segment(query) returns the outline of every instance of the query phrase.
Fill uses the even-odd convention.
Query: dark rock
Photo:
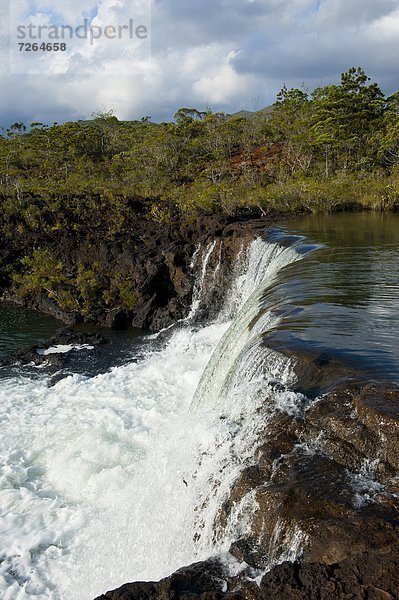
[[[85,313],[64,311],[44,293],[28,298],[18,296],[18,289],[12,289],[11,284],[4,290],[3,298],[52,316],[71,326],[89,320],[101,325],[117,328],[130,323],[137,327],[155,331],[168,327],[188,315],[192,299],[194,282],[201,265],[196,265],[197,271],[192,271],[190,267],[194,251],[200,245],[204,250],[211,242],[217,242],[210,258],[203,291],[203,300],[198,314],[201,319],[212,318],[218,309],[231,278],[234,259],[242,248],[270,225],[270,221],[262,220],[251,221],[239,218],[216,217],[203,215],[192,221],[182,219],[161,225],[152,222],[138,215],[130,233],[125,233],[118,239],[108,239],[95,231],[87,231],[83,234],[64,231],[55,232],[51,239],[30,241],[25,239],[24,247],[20,249],[21,256],[28,254],[39,242],[53,250],[63,263],[66,274],[74,273],[79,263],[90,269],[95,264],[100,286],[111,291],[108,305],[92,307],[89,319]],[[135,307],[125,311],[118,294],[118,283],[121,279],[131,284]],[[2,281],[0,263],[0,286]]]
[[[77,312],[68,312],[63,310],[51,299],[42,294],[37,297],[36,301],[31,308],[35,308],[44,314],[46,314],[55,318],[70,326],[73,326],[83,322],[83,316]]]
[[[190,267],[195,249],[201,247],[201,253],[205,253],[210,244],[215,243],[214,248],[209,258],[202,291],[201,303],[198,309],[198,318],[202,320],[212,318],[217,313],[232,278],[234,259],[242,248],[246,246],[258,232],[266,227],[266,222],[238,222],[233,225],[222,220],[203,217],[180,231],[180,240],[167,244],[158,239],[151,240],[150,250],[144,254],[142,263],[136,266],[135,279],[135,287],[138,291],[138,301],[135,308],[132,322],[133,326],[158,331],[187,316],[192,302],[194,284],[202,267],[201,260],[196,263],[193,272]]]
[[[88,345],[96,347],[110,343],[110,340],[102,334],[98,332],[90,332],[74,331],[73,329],[65,328],[45,344],[44,347],[50,347],[56,345]]]
[[[198,563],[180,570],[169,577],[164,579],[159,582],[142,582],[127,584],[116,590],[110,591],[95,600],[130,600],[137,599],[144,600],[176,598],[181,599],[200,598],[204,600],[218,600],[226,597],[225,590],[227,586],[226,581],[226,577],[221,566],[218,562],[208,561],[205,563]],[[242,598],[238,594],[235,598]]]
[[[288,600],[353,600],[394,600],[398,598],[399,582],[399,547],[397,543],[393,546],[385,546],[376,550],[370,550],[359,553],[339,563],[327,566],[319,564],[303,562],[299,564],[285,563],[277,566],[264,576],[260,584],[261,598],[272,598]]]
[[[392,546],[386,546],[361,552],[340,562],[329,565],[308,562],[294,563],[285,562],[274,567],[265,574],[258,585],[251,580],[254,575],[247,568],[237,577],[229,577],[222,564],[215,561],[206,561],[181,569],[173,575],[158,582],[146,582],[127,584],[118,589],[100,596],[95,600],[164,600],[177,598],[183,600],[205,599],[214,600],[231,600],[235,599],[260,600],[397,600],[399,587],[399,548],[397,543]]]
[[[120,309],[116,308],[109,311],[106,315],[104,324],[108,327],[114,329],[120,329],[125,327],[131,323],[132,319],[132,311],[124,309]]]
[[[329,455],[337,462],[354,471],[359,470],[366,460],[370,462],[377,460],[376,478],[385,484],[398,470],[399,466],[399,394],[398,390],[375,385],[361,386],[354,384],[348,386],[342,385],[315,404],[306,414],[306,422],[302,434],[305,440],[318,439],[318,448]]]
[[[399,436],[398,422],[396,418],[398,390],[375,385],[342,384],[336,390],[327,394],[306,410],[302,418],[276,415],[268,423],[265,442],[260,445],[255,455],[256,464],[243,472],[232,488],[229,500],[222,506],[216,527],[223,529],[235,504],[250,491],[255,490],[257,506],[252,522],[251,534],[233,544],[231,551],[235,556],[256,568],[265,568],[271,559],[278,560],[296,535],[302,537],[303,561],[331,564],[344,560],[360,550],[366,551],[370,546],[379,547],[397,543],[397,518],[399,503],[396,484]],[[356,474],[374,463],[376,469],[369,474],[385,490],[380,493],[365,489],[366,496],[363,503],[356,488]],[[385,397],[388,401],[385,409]]]
[[[155,301],[155,294],[144,303],[140,303],[134,312],[134,314],[132,322],[132,326],[142,329],[146,327],[149,327],[149,323],[150,315],[153,310],[153,306]]]
[[[4,302],[10,302],[17,305],[36,310],[52,317],[67,325],[72,326],[82,323],[84,319],[78,312],[71,312],[63,311],[54,301],[43,294],[39,294],[34,297],[28,299],[19,297],[18,294],[6,289],[1,295],[0,300]]]

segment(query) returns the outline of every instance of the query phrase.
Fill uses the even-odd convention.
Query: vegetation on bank
[[[147,198],[149,218],[164,219],[173,208],[185,213],[210,212],[233,214],[240,208],[257,207],[266,212],[300,210],[324,211],[354,204],[371,208],[394,208],[397,203],[399,148],[399,92],[387,98],[361,69],[352,68],[342,75],[340,84],[316,89],[310,94],[303,89],[282,89],[271,109],[244,116],[181,108],[176,114],[174,123],[153,124],[147,116],[140,121],[121,122],[109,113],[99,113],[90,121],[49,126],[33,122],[28,129],[23,123],[14,123],[0,138],[0,190],[3,225],[17,217],[20,229],[42,227],[61,228],[66,225],[64,210],[68,210],[68,225],[76,227],[85,220],[86,210],[96,222],[105,222],[110,231],[119,230],[127,198]]]
[[[122,122],[110,113],[98,113],[89,121],[70,122],[60,125],[15,123],[0,136],[0,227],[3,243],[14,245],[16,263],[0,274],[0,280],[11,279],[22,297],[43,289],[66,309],[78,306],[89,314],[96,296],[99,306],[118,296],[120,304],[128,308],[134,305],[134,292],[122,277],[106,291],[94,264],[78,263],[67,275],[55,248],[44,244],[63,231],[75,236],[101,235],[104,240],[130,234],[138,218],[166,225],[172,219],[193,218],[202,213],[229,215],[257,212],[263,214],[310,212],[328,212],[346,209],[396,210],[399,206],[399,91],[387,98],[360,68],[352,68],[342,75],[340,83],[319,88],[310,93],[304,89],[281,89],[273,107],[251,114],[230,115],[184,108],[177,111],[174,122],[155,124],[146,116],[140,121]]]

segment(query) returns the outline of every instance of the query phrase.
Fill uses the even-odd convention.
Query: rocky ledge
[[[316,563],[293,563],[285,562],[276,566],[257,582],[251,579],[251,573],[245,570],[235,577],[230,576],[224,564],[216,559],[196,564],[178,571],[173,575],[158,582],[143,582],[127,584],[118,589],[100,596],[95,600],[159,600],[173,599],[190,600],[195,598],[203,600],[272,600],[394,600],[398,598],[397,592],[398,588],[399,550],[397,546],[363,552],[332,565],[324,565]]]
[[[52,338],[41,344],[36,344],[28,347],[22,348],[0,360],[0,365],[3,366],[19,365],[20,366],[32,364],[39,366],[46,364],[52,365],[56,367],[63,367],[67,366],[71,356],[70,353],[75,349],[81,349],[93,351],[104,345],[109,344],[111,341],[99,332],[82,332],[74,331],[69,328],[64,328]]]
[[[158,331],[187,316],[192,300],[195,282],[202,267],[203,261],[207,256],[208,274],[217,271],[217,285],[208,286],[208,279],[204,281],[203,310],[209,311],[210,306],[216,311],[224,290],[230,282],[235,258],[242,248],[269,225],[272,220],[201,216],[194,220],[159,224],[143,219],[138,219],[132,232],[113,239],[106,239],[96,232],[86,232],[84,236],[64,231],[54,233],[54,239],[37,239],[29,241],[11,256],[0,254],[0,272],[3,261],[13,262],[17,266],[23,254],[29,254],[33,247],[40,245],[50,249],[62,263],[65,275],[76,272],[77,265],[96,266],[96,271],[102,275],[96,285],[109,292],[110,297],[107,305],[95,305],[88,316],[83,310],[68,311],[61,309],[54,296],[44,291],[25,296],[11,281],[0,290],[0,298],[49,314],[71,326],[86,321],[113,328],[123,327],[130,324],[134,327]],[[119,302],[116,291],[120,280],[128,282],[132,295],[130,309]]]
[[[391,386],[369,381],[324,356],[296,353],[297,390],[303,394],[304,404],[302,411],[295,415],[277,412],[270,418],[254,453],[253,463],[245,468],[235,483],[214,524],[216,534],[223,532],[235,507],[249,494],[256,500],[250,531],[230,546],[229,558],[241,567],[232,571],[227,569],[223,560],[216,559],[190,566],[157,583],[132,583],[106,593],[97,600],[130,600],[134,599],[201,598],[209,600],[225,598],[300,600],[356,599],[393,600],[399,597],[399,390]],[[286,561],[288,548],[294,549],[292,562]],[[265,399],[265,412],[269,399]]]

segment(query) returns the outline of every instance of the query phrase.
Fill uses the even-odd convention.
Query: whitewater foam
[[[37,348],[36,353],[43,356],[47,356],[53,354],[63,354],[68,353],[73,350],[93,350],[95,346],[91,346],[87,344],[83,344],[81,345],[57,345],[47,348]]]
[[[73,600],[92,597],[133,579],[157,579],[184,565],[228,550],[232,540],[249,528],[255,500],[250,494],[235,508],[223,532],[214,527],[217,515],[235,480],[253,460],[254,445],[272,410],[296,411],[302,398],[286,390],[292,376],[289,361],[261,346],[261,333],[271,324],[271,316],[266,314],[252,326],[260,295],[283,266],[299,258],[294,248],[258,239],[241,256],[241,266],[228,301],[217,321],[199,329],[187,321],[171,332],[163,347],[150,349],[141,360],[90,379],[79,376],[68,377],[49,389],[46,379],[11,378],[3,381],[0,393],[1,456],[0,487],[0,592],[5,600]],[[202,253],[202,266],[192,308],[197,308],[209,258],[216,249],[212,242]],[[277,380],[283,383],[282,391],[276,391],[272,384]]]

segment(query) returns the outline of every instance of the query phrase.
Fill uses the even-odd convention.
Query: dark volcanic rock
[[[200,219],[195,223],[182,229],[179,240],[164,240],[154,237],[131,270],[130,274],[134,279],[137,292],[137,304],[133,312],[132,324],[136,327],[158,331],[187,316],[192,302],[195,284],[201,272],[203,259],[209,249],[213,248],[209,255],[201,295],[201,300],[198,310],[198,318],[203,319],[212,318],[217,313],[232,278],[234,260],[242,248],[247,246],[256,235],[265,230],[266,223],[260,221],[231,223],[227,220],[222,220],[209,217]],[[197,258],[192,267],[193,256],[197,250]]]
[[[65,328],[45,344],[45,347],[50,347],[56,345],[88,345],[98,347],[109,343],[110,341],[107,337],[98,332],[88,332],[74,331],[73,329]]]
[[[399,438],[398,422],[395,418],[397,390],[375,385],[342,384],[337,389],[323,396],[306,410],[301,418],[277,414],[268,424],[265,443],[260,445],[256,453],[256,465],[244,471],[234,485],[230,501],[222,507],[218,525],[223,528],[234,505],[251,490],[256,490],[257,508],[252,521],[251,534],[233,544],[231,551],[236,557],[257,568],[265,568],[269,562],[278,560],[296,536],[303,544],[303,561],[331,564],[344,560],[360,550],[394,544],[398,538],[397,519],[399,504],[397,489]],[[384,398],[391,400],[384,409]]]
[[[198,563],[180,570],[169,577],[164,579],[159,582],[142,582],[127,584],[114,591],[110,591],[95,600],[128,600],[139,599],[143,600],[177,598],[185,599],[194,598],[200,598],[204,600],[218,600],[225,597],[226,581],[222,566],[218,562],[210,561],[203,563]],[[238,595],[234,597],[240,598],[242,596]]]
[[[270,221],[260,220],[253,221],[237,218],[202,216],[192,222],[176,221],[161,225],[139,217],[132,231],[110,240],[99,232],[88,231],[84,234],[62,231],[54,233],[54,238],[40,241],[43,245],[51,249],[63,263],[66,276],[76,272],[76,265],[80,264],[89,269],[95,267],[101,289],[109,290],[110,301],[91,312],[90,318],[79,312],[68,312],[61,309],[54,300],[41,292],[30,298],[20,297],[17,290],[11,291],[11,282],[7,285],[3,282],[2,298],[50,315],[71,326],[87,320],[107,327],[118,328],[130,323],[136,327],[156,331],[169,326],[187,315],[190,309],[195,281],[201,270],[201,258],[210,244],[214,244],[204,281],[202,301],[199,314],[203,318],[212,317],[217,311],[231,278],[234,259],[243,247],[270,225]],[[120,280],[131,283],[133,296],[130,300],[132,305],[128,311],[119,299],[118,284]],[[38,240],[28,241],[26,247],[20,249],[22,257],[33,250],[29,245],[38,246]],[[199,246],[198,262],[191,269],[191,264],[194,253]],[[0,286],[1,282],[1,264],[2,256],[0,252]]]
[[[37,310],[42,313],[53,317],[69,326],[73,326],[83,322],[83,317],[76,311],[72,312],[64,311],[50,298],[43,294],[39,294],[29,300],[20,298],[16,293],[13,293],[8,290],[5,290],[0,298],[0,300],[7,302],[11,302],[20,306]]]
[[[111,310],[106,314],[105,321],[105,325],[110,328],[114,329],[118,329],[123,328],[130,324],[132,320],[132,311],[116,308]]]
[[[376,478],[384,483],[397,473],[399,468],[399,391],[375,385],[360,385],[343,386],[323,397],[312,407],[307,412],[302,434],[304,439],[309,440],[317,439],[317,447],[339,463],[354,471],[361,468],[365,460],[371,462],[376,461]]]
[[[76,325],[83,322],[83,318],[82,315],[75,311],[73,312],[68,312],[63,310],[51,299],[42,294],[38,296],[37,301],[35,308],[44,314],[49,315],[63,322],[67,325],[71,326]]]
[[[325,565],[304,562],[300,564],[285,563],[277,566],[264,576],[260,585],[260,598],[265,599],[272,598],[288,600],[392,600],[398,599],[399,583],[399,547],[397,543],[392,546],[385,546],[376,550],[372,549],[355,555],[337,564]]]
[[[263,440],[254,452],[254,463],[243,471],[233,486],[229,497],[221,508],[215,526],[216,534],[223,532],[236,505],[250,492],[255,493],[256,505],[249,533],[234,542],[230,549],[231,554],[246,567],[239,578],[230,577],[216,561],[209,561],[181,570],[160,582],[130,584],[103,596],[101,600],[130,600],[134,598],[230,598],[302,600],[368,599],[391,600],[399,598],[399,488],[398,484],[399,428],[399,392],[396,388],[353,381],[348,384],[348,374],[340,366],[336,372],[343,381],[332,390],[332,364],[322,362],[328,371],[322,375],[323,365],[312,356],[298,357],[297,372],[302,374],[301,389],[306,386],[306,372],[312,390],[324,383],[327,391],[314,401],[298,416],[278,412],[268,421]],[[302,548],[300,563],[283,562],[289,547],[298,543]],[[269,569],[258,587],[254,582],[254,574]]]
[[[171,576],[158,582],[142,582],[127,584],[116,590],[107,592],[95,600],[166,600],[170,599],[191,600],[195,599],[220,600],[246,599],[253,600],[397,600],[399,587],[399,547],[397,543],[392,546],[386,546],[361,552],[338,563],[327,565],[315,563],[292,563],[286,562],[276,566],[263,576],[258,586],[253,580],[253,573],[246,568],[238,577],[229,577],[222,564],[215,561],[207,561],[181,569]]]
[[[49,366],[50,374],[56,370],[67,367],[72,359],[76,359],[76,352],[94,353],[99,347],[110,343],[109,339],[99,333],[94,333],[76,332],[68,328],[62,330],[55,336],[43,344],[23,348],[12,354],[4,358],[0,362],[0,366],[21,365],[45,365]],[[43,354],[43,351],[57,346],[71,346],[75,347],[85,346],[83,350],[64,352],[56,352],[49,354]]]

